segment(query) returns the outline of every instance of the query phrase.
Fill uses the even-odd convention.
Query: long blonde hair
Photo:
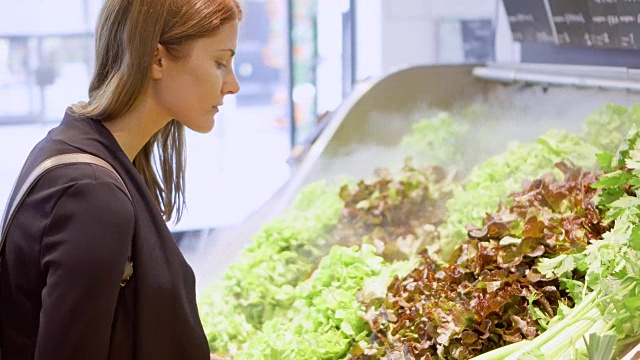
[[[184,45],[190,41],[211,35],[226,23],[242,19],[242,10],[237,0],[105,0],[96,26],[96,55],[95,70],[89,89],[89,101],[72,105],[76,113],[106,122],[119,116],[131,109],[140,98],[149,79],[152,60],[158,43],[164,45],[170,55],[179,58],[185,56]],[[185,153],[184,126],[174,119],[152,136],[135,158],[133,162],[161,210],[166,221],[173,219],[177,223],[181,218],[185,205],[184,189],[186,160]]]

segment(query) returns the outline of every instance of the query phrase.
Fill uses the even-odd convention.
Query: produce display
[[[402,152],[414,159],[418,163],[427,163],[433,166],[441,166],[456,169],[462,168],[467,154],[460,150],[465,148],[465,142],[469,140],[470,132],[470,127],[467,123],[455,120],[451,114],[447,112],[438,113],[434,118],[425,119],[414,124],[411,133],[404,136],[399,146],[404,151]]]
[[[342,214],[332,233],[333,244],[347,246],[369,244],[376,246],[377,254],[384,257],[386,261],[405,260],[413,258],[422,250],[437,243],[439,239],[436,229],[444,220],[445,203],[450,197],[456,183],[441,167],[433,166],[416,168],[408,158],[404,166],[398,174],[393,175],[386,169],[378,169],[376,178],[370,182],[360,181],[354,186],[345,184],[340,190],[340,196],[344,203]]]
[[[632,125],[636,124],[640,124],[640,104],[632,106],[628,108],[623,106],[612,104],[608,104],[598,109],[586,118],[581,134],[582,137],[590,143],[596,146],[602,150],[611,153],[615,153],[621,143],[625,140]]]
[[[440,244],[442,256],[446,260],[466,236],[466,225],[480,225],[485,214],[496,209],[501,199],[508,194],[519,189],[523,180],[538,178],[553,169],[555,163],[568,160],[579,166],[589,169],[596,167],[595,155],[600,150],[579,137],[560,130],[549,130],[533,143],[510,143],[507,152],[493,156],[474,168],[469,176],[469,180],[463,187],[456,189],[452,198],[447,204],[446,222],[442,230],[448,235]]]
[[[226,270],[221,281],[213,285],[199,297],[199,307],[212,352],[233,353],[270,319],[283,309],[288,309],[295,300],[295,286],[309,276],[319,260],[329,252],[330,246],[327,233],[338,220],[343,205],[335,190],[323,182],[316,182],[300,192],[282,216],[265,225],[253,238],[253,243],[245,249],[241,259]]]
[[[479,356],[481,360],[534,358],[551,359],[607,359],[623,350],[626,344],[638,342],[640,338],[640,201],[637,195],[640,188],[640,133],[634,128],[622,142],[617,154],[603,153],[599,157],[606,174],[600,177],[593,187],[600,190],[597,206],[605,213],[604,222],[612,226],[611,230],[603,234],[601,239],[590,242],[584,250],[578,253],[563,254],[553,258],[542,260],[538,265],[538,269],[545,279],[558,278],[577,303],[572,309],[563,305],[557,317],[545,318],[546,329],[543,334],[529,341],[520,342]],[[608,341],[610,346],[603,346]],[[588,335],[590,342],[585,341]]]
[[[238,261],[226,270],[221,281],[199,295],[199,307],[212,352],[228,359],[608,359],[640,339],[640,201],[636,195],[640,186],[640,107],[606,106],[589,116],[577,135],[552,128],[534,141],[506,143],[506,150],[481,161],[469,171],[460,171],[443,161],[468,134],[466,125],[456,125],[452,116],[440,113],[431,124],[416,126],[402,143],[413,151],[398,174],[381,168],[372,179],[346,182],[335,186],[316,182],[302,191],[281,217],[263,226]],[[411,159],[418,154],[420,138],[428,140],[425,149],[443,154],[431,164]],[[439,125],[448,141],[438,144],[438,136],[424,136],[423,131],[437,133]]]
[[[442,167],[448,172],[454,172],[459,176],[468,176],[469,170],[489,157],[504,152],[504,145],[497,141],[500,137],[511,138],[511,135],[505,134],[496,135],[496,129],[505,128],[504,114],[498,116],[496,110],[482,104],[476,103],[461,108],[451,109],[447,111],[439,111],[418,121],[411,125],[411,131],[404,136],[397,147],[403,155],[411,157],[414,163],[419,166],[437,166]],[[517,133],[522,131],[515,126],[504,132],[508,133]],[[521,134],[517,138],[530,138]],[[508,119],[511,115],[506,115]]]
[[[382,306],[370,306],[367,319],[377,339],[373,346],[363,345],[356,349],[354,359],[376,359],[386,354],[401,356],[410,359],[428,359],[437,358],[468,359],[476,355],[525,339],[531,339],[538,335],[537,317],[555,317],[560,301],[572,303],[557,278],[544,278],[536,268],[537,260],[561,254],[574,254],[583,251],[591,240],[599,239],[608,228],[602,224],[592,200],[597,191],[591,187],[597,177],[593,174],[560,162],[564,178],[558,181],[552,173],[525,184],[522,191],[511,194],[496,212],[485,216],[483,228],[469,228],[468,237],[458,249],[456,264],[440,266],[426,254],[418,267],[406,277],[395,279]]]
[[[415,265],[408,262],[397,262],[391,265],[375,254],[375,248],[366,244],[359,247],[334,247],[327,256],[322,259],[317,269],[310,278],[299,284],[295,291],[297,299],[288,311],[264,324],[261,332],[254,334],[243,350],[238,353],[235,358],[250,360],[263,358],[278,359],[299,359],[304,360],[340,358],[346,354],[354,341],[361,341],[369,336],[369,330],[365,321],[360,315],[360,306],[356,295],[364,288],[373,287],[373,293],[377,284],[382,295],[392,277],[399,272],[403,275]]]
[[[382,168],[371,181],[348,182],[336,189],[322,182],[312,184],[301,192],[281,217],[266,225],[254,238],[254,243],[243,252],[241,260],[227,270],[221,283],[213,285],[200,297],[199,306],[212,351],[220,355],[230,354],[251,357],[240,351],[248,346],[255,348],[270,346],[271,339],[257,334],[272,319],[284,320],[297,298],[308,297],[307,301],[316,301],[310,296],[301,294],[297,286],[310,276],[316,275],[318,262],[330,252],[331,246],[350,247],[357,245],[369,245],[377,257],[400,262],[415,259],[418,252],[436,240],[435,226],[442,222],[441,210],[451,191],[450,180],[442,169],[437,167],[415,168],[409,160],[395,177]],[[340,265],[339,261],[329,261],[329,272],[341,273],[349,265]],[[363,286],[360,282],[353,284],[353,294],[347,293],[349,300],[358,306],[354,294]],[[356,337],[349,335],[347,345],[343,350],[345,354]],[[388,283],[375,280],[375,284],[382,288],[383,296]],[[272,328],[278,321],[269,323]]]

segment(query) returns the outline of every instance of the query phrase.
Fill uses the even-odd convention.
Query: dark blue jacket
[[[8,230],[5,255],[2,260],[0,278],[0,299],[3,360],[58,360],[115,359],[120,360],[209,359],[209,347],[197,312],[194,274],[180,251],[142,178],[110,132],[100,122],[76,115],[68,109],[62,122],[34,147],[25,164],[25,168],[18,182],[18,188],[34,167],[48,157],[65,153],[81,152],[93,154],[109,162],[122,178],[133,200],[133,206],[117,178],[99,166],[87,164],[68,165],[48,171],[36,184],[25,199]],[[131,241],[134,272],[126,287],[119,287]]]

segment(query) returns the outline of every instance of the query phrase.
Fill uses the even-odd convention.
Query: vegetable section
[[[347,183],[335,188],[319,182],[302,191],[282,217],[264,226],[236,264],[227,270],[222,281],[200,296],[201,313],[213,353],[235,359],[472,359],[586,359],[621,352],[626,342],[634,342],[640,335],[640,292],[639,237],[640,202],[635,196],[640,184],[640,146],[636,146],[639,109],[609,105],[590,116],[579,135],[552,129],[532,143],[510,143],[506,151],[478,164],[462,179],[452,167],[437,161],[429,166],[415,166],[409,158],[397,175],[381,169],[373,180]],[[451,137],[466,135],[464,126],[457,126],[442,114],[431,123],[413,129],[419,131],[441,124]],[[455,149],[438,148],[438,154],[455,153]],[[413,133],[404,144],[417,144]],[[597,137],[605,131],[611,138]]]
[[[418,267],[408,277],[394,280],[381,307],[369,307],[367,319],[378,340],[371,346],[362,346],[355,351],[356,359],[377,359],[387,354],[412,359],[450,358],[455,359],[467,359],[479,354],[526,339],[532,339],[539,334],[538,318],[554,318],[561,301],[570,302],[567,292],[561,288],[557,278],[544,278],[535,267],[539,259],[560,254],[575,254],[585,249],[590,240],[598,239],[608,227],[602,226],[592,198],[597,192],[589,186],[596,180],[594,175],[561,162],[558,166],[565,177],[559,181],[550,173],[539,179],[526,183],[520,192],[511,194],[496,212],[485,216],[483,227],[469,228],[468,237],[459,248],[456,264],[440,266],[426,254]]]

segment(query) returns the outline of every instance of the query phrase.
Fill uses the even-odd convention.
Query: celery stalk
[[[529,340],[522,340],[522,341],[501,347],[497,349],[490,351],[475,357],[473,357],[473,360],[504,360],[505,358],[521,348],[531,341]]]
[[[600,316],[599,310],[596,308],[598,292],[594,291],[583,298],[583,300],[571,310],[563,320],[550,326],[546,331],[534,339],[523,341],[499,348],[473,358],[475,360],[517,360],[518,357],[529,351],[540,348],[547,343],[555,344],[563,340],[563,334],[565,342],[567,338],[571,339],[575,334],[566,330],[581,329],[585,331],[589,330],[594,324],[589,321],[583,321],[585,318],[590,319],[595,315]],[[561,346],[563,351],[575,343],[575,342]]]
[[[576,344],[583,341],[582,337],[598,330],[596,325],[601,317],[600,311],[596,308],[594,308],[570,326],[568,326],[562,334],[552,339],[539,347],[548,359],[561,359],[563,354],[569,351],[573,351]]]
[[[584,300],[571,310],[566,318],[551,326],[543,333],[529,342],[516,352],[506,359],[511,360],[515,360],[522,354],[532,350],[538,348],[547,343],[556,340],[556,338],[561,338],[567,329],[575,324],[582,319],[583,315],[587,314],[594,309],[597,311],[595,299],[596,299],[598,292],[593,292],[582,299]]]

